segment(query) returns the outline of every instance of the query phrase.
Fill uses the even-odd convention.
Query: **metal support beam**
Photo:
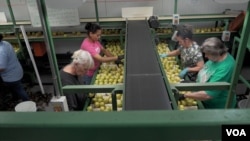
[[[174,14],[177,14],[178,2],[178,0],[175,0],[174,7]]]
[[[241,74],[239,77],[239,80],[243,82],[247,87],[248,88],[250,89],[250,84]]]
[[[61,86],[61,81],[59,73],[59,70],[57,65],[57,61],[56,54],[54,49],[54,45],[52,37],[52,35],[49,23],[48,18],[47,12],[45,4],[45,0],[35,0],[37,1],[37,5],[41,22],[41,23],[43,30],[44,34],[44,38],[46,46],[48,57],[50,64],[50,66],[52,74],[53,83],[55,87],[56,96],[60,96],[62,93],[62,88],[61,90],[62,84]]]
[[[69,85],[62,87],[63,91],[66,92],[83,92],[98,93],[109,93],[113,91],[122,90],[124,89],[124,86],[122,85]]]
[[[171,87],[174,88],[178,89],[180,91],[192,91],[207,90],[228,90],[230,86],[230,83],[224,82],[212,82],[210,83],[185,83],[171,84]]]
[[[24,58],[24,56],[25,56],[23,52],[24,52],[24,50],[22,46],[19,34],[19,29],[16,28],[16,23],[14,15],[11,4],[10,0],[6,0],[6,4],[7,3],[11,18],[15,34],[16,38],[17,38],[19,47],[20,47],[21,51],[22,58]]]
[[[238,83],[239,76],[242,66],[245,55],[246,48],[249,41],[250,31],[250,22],[249,17],[250,19],[250,1],[248,2],[248,6],[244,22],[242,30],[241,39],[238,49],[236,59],[236,66],[234,68],[233,74],[229,91],[229,94],[225,108],[229,108],[233,100],[233,98],[235,94],[235,90]]]
[[[220,140],[222,135],[221,132],[221,126],[224,124],[250,124],[250,109],[225,109],[223,110],[202,110],[180,111],[173,111],[169,110],[161,111],[138,111],[116,112],[45,112],[27,113],[5,112],[0,112],[0,131],[1,135],[0,140],[13,141],[43,141],[47,140],[60,141],[78,140],[105,141],[115,140],[124,141],[132,140],[145,141],[157,141],[170,140],[174,141],[197,140]]]
[[[99,25],[99,18],[98,7],[97,0],[94,0],[95,4],[95,8],[96,16],[96,21]]]

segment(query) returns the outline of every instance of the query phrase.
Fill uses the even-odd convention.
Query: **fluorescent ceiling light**
[[[214,0],[215,2],[223,4],[236,4],[245,3],[249,1],[250,0]]]

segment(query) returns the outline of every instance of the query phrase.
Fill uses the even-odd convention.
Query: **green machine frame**
[[[166,140],[180,141],[195,140],[221,140],[222,134],[222,125],[230,124],[239,125],[250,125],[250,109],[228,109],[214,110],[202,109],[200,110],[184,111],[174,110],[146,111],[97,112],[14,112],[0,112],[0,140],[3,141],[39,141],[50,140],[57,141],[80,140],[103,141],[118,140],[122,141],[133,140],[141,140],[145,141]],[[226,88],[230,90],[228,101],[229,104],[239,78],[240,71],[244,57],[245,51],[250,49],[250,27],[249,19],[250,15],[250,3],[249,1],[247,12],[240,39],[236,58],[237,66],[234,70],[233,78],[230,84],[224,83],[216,84],[217,89]],[[83,90],[91,92],[123,90],[123,86],[113,86],[68,86],[62,87],[62,91]],[[190,88],[189,84],[183,85],[182,84],[170,86],[173,88],[186,90]],[[197,89],[212,87],[204,83],[204,85],[198,85]],[[44,0],[41,0],[42,5],[44,6]]]

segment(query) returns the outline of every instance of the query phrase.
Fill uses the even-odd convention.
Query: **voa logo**
[[[246,136],[246,133],[244,129],[226,129],[226,132],[228,136]]]

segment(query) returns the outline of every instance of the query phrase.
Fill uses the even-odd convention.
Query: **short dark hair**
[[[219,38],[215,37],[211,37],[211,38],[206,39],[203,43],[201,47],[201,51],[205,53],[208,53],[214,56],[220,56],[226,53],[227,53],[228,49]]]
[[[3,37],[3,36],[0,32],[0,43],[2,41]]]
[[[183,25],[178,25],[177,28],[177,32],[176,36],[182,37],[183,39],[187,38],[192,40],[193,39],[193,35],[192,26],[190,25],[185,24]]]
[[[101,30],[101,27],[97,24],[89,22],[87,24],[86,22],[85,28],[87,31],[88,36],[90,32],[95,33],[99,30]]]

